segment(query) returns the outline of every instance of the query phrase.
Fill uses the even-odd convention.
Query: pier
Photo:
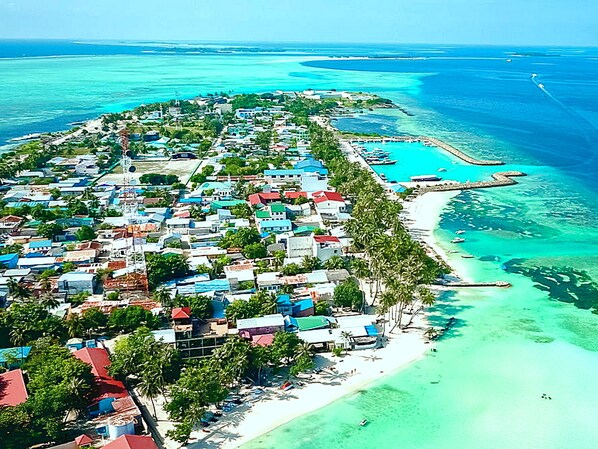
[[[452,288],[472,288],[485,287],[504,288],[508,288],[512,286],[511,284],[505,281],[497,281],[495,282],[484,282],[480,283],[460,282],[450,282],[439,284],[445,287]]]
[[[420,195],[431,192],[437,192],[474,189],[483,188],[490,188],[514,185],[518,183],[512,177],[519,177],[526,176],[526,173],[515,171],[508,171],[504,172],[497,172],[492,175],[493,181],[484,181],[460,183],[456,182],[442,184],[430,185],[417,189],[417,194]]]
[[[436,138],[425,136],[411,137],[413,136],[396,136],[394,137],[361,137],[350,141],[351,144],[376,143],[405,142],[409,143],[420,142],[426,146],[435,146],[449,153],[465,162],[473,165],[486,166],[491,166],[504,165],[504,162],[499,160],[483,160],[472,157],[451,145]]]

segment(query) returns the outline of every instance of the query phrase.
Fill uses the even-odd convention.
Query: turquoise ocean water
[[[458,251],[475,256],[470,260],[453,253],[454,262],[478,281],[505,279],[514,285],[508,290],[470,290],[447,294],[432,312],[432,320],[440,323],[455,315],[459,325],[438,345],[438,351],[359,392],[294,421],[244,446],[248,449],[278,447],[303,448],[496,448],[581,449],[598,447],[597,405],[598,401],[598,317],[587,310],[598,295],[592,280],[598,278],[597,155],[598,91],[596,49],[522,49],[449,47],[280,47],[269,53],[188,54],[183,51],[141,53],[138,48],[78,47],[67,43],[43,49],[31,42],[26,50],[13,43],[0,43],[0,97],[0,141],[31,132],[62,129],[68,122],[146,102],[215,91],[245,92],[278,89],[331,88],[370,91],[384,95],[403,105],[414,116],[407,116],[397,111],[378,111],[337,121],[337,126],[352,130],[434,135],[480,157],[505,159],[507,166],[530,174],[514,187],[462,193],[453,199],[444,211],[435,234],[443,247],[453,249],[452,239],[459,228],[467,231]],[[443,178],[461,180],[487,179],[492,170],[487,167],[471,167],[433,149],[387,144],[400,163],[391,167],[377,167],[391,179],[406,180],[410,175],[427,174],[446,167]],[[320,59],[329,55],[366,55],[386,58],[363,60]],[[546,90],[540,89],[530,78],[536,72]],[[364,428],[356,425],[365,416],[371,423]],[[389,57],[422,56],[416,60]],[[546,392],[553,400],[540,399]]]

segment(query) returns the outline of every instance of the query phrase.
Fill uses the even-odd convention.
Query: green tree
[[[241,203],[236,205],[231,208],[231,212],[235,217],[239,218],[248,219],[252,216],[253,212],[250,206],[245,203]]]
[[[90,226],[84,225],[83,225],[76,231],[75,235],[78,241],[88,241],[93,240],[96,238],[96,234],[94,230]]]
[[[364,305],[364,297],[363,293],[360,289],[359,286],[354,278],[349,278],[335,287],[334,294],[334,305],[341,307],[349,307],[355,310],[361,310]]]
[[[100,309],[96,307],[92,307],[84,311],[81,316],[81,325],[84,331],[90,337],[92,333],[96,332],[101,329],[107,326],[108,322],[108,316],[102,313]]]
[[[261,259],[267,257],[267,249],[265,245],[261,243],[252,243],[244,247],[243,252],[244,256],[249,259]]]
[[[37,230],[37,234],[47,239],[54,240],[56,236],[60,235],[63,231],[63,227],[55,223],[43,223],[38,226]]]
[[[346,268],[346,264],[347,265],[345,261],[342,257],[338,256],[333,256],[324,263],[324,267],[329,270],[338,270]]]
[[[308,272],[320,269],[321,267],[321,262],[317,257],[305,256],[304,255],[302,262],[302,266],[304,270]]]
[[[324,301],[316,301],[314,304],[314,313],[315,315],[324,316],[329,316],[330,314],[330,306]]]
[[[146,254],[146,264],[150,289],[153,289],[165,281],[183,277],[189,274],[190,268],[185,256],[176,254]]]
[[[156,329],[159,325],[159,321],[155,315],[151,311],[147,311],[140,306],[129,306],[125,308],[116,308],[111,313],[108,320],[108,325],[116,331],[125,332],[131,332],[143,326],[152,329]]]

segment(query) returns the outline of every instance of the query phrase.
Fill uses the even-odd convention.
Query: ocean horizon
[[[512,283],[511,289],[478,289],[446,293],[431,312],[431,323],[443,323],[454,315],[459,323],[428,356],[356,393],[291,422],[243,446],[247,449],[268,448],[283,444],[289,448],[488,448],[593,448],[598,438],[595,416],[598,390],[593,374],[598,372],[598,316],[590,311],[598,305],[598,183],[598,151],[598,48],[576,47],[537,47],[398,45],[267,44],[241,43],[214,48],[187,43],[166,47],[161,43],[122,45],[0,40],[0,109],[0,145],[25,134],[66,129],[69,123],[129,108],[139,104],[223,91],[235,93],[316,88],[371,92],[393,100],[411,114],[395,110],[367,112],[335,121],[340,129],[386,134],[428,135],[439,138],[479,158],[499,159],[529,175],[514,186],[464,192],[451,199],[441,214],[435,236],[440,246],[451,253],[452,264],[479,282],[502,280]],[[487,180],[489,167],[470,167],[435,149],[421,150],[391,146],[397,165],[375,169],[396,181],[444,168],[444,179]],[[465,241],[457,247],[451,242],[457,230],[464,230]],[[365,418],[371,423],[364,428],[355,424]],[[540,398],[543,393],[551,394],[552,402]],[[338,58],[359,55],[368,59]]]

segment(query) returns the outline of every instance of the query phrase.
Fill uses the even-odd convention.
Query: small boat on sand
[[[467,259],[471,259],[475,257],[472,255],[461,255],[462,258]]]

